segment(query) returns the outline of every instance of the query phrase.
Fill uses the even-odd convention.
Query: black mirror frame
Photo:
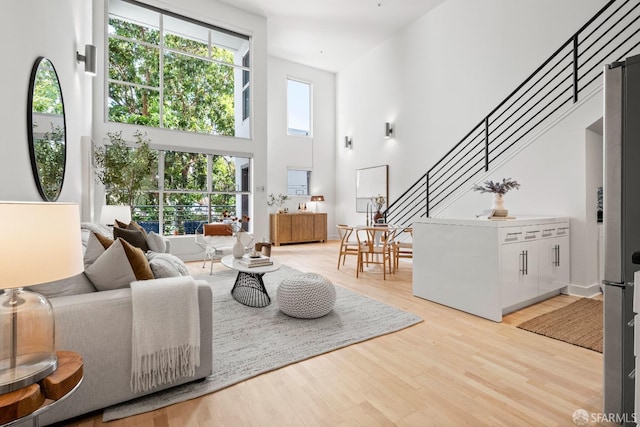
[[[66,116],[64,105],[64,100],[61,86],[57,71],[52,61],[45,57],[40,56],[36,59],[31,72],[28,91],[27,114],[27,132],[32,172],[39,194],[44,201],[53,202],[57,201],[61,193],[64,183],[66,173],[67,153],[67,139]],[[62,105],[62,115],[64,134],[64,149],[63,154],[62,177],[57,193],[52,199],[46,193],[39,175],[35,149],[35,145],[33,127],[33,97],[34,93],[36,76],[40,65],[43,60],[48,61],[52,68],[56,78],[60,94],[60,101]]]

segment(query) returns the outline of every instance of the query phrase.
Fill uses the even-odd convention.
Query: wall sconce
[[[388,139],[392,137],[394,130],[393,125],[388,122],[386,122],[385,125],[385,138]]]
[[[85,47],[85,54],[83,55],[76,51],[76,57],[77,63],[84,62],[85,66],[85,73],[86,73],[92,76],[96,76],[97,62],[96,46],[88,44]]]
[[[345,149],[352,149],[352,138],[350,138],[347,136],[345,136]]]

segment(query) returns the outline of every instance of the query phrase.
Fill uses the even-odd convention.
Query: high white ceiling
[[[268,54],[277,57],[325,70],[337,72],[355,58],[361,55],[380,43],[446,0],[218,0],[224,3],[266,17],[268,28]]]

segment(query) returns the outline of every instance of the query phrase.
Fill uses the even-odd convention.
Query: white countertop
[[[414,222],[414,226],[418,224],[459,225],[465,226],[484,227],[491,227],[495,228],[515,226],[535,225],[541,222],[565,222],[570,221],[570,218],[557,216],[520,216],[514,215],[515,219],[490,220],[486,218],[430,218],[424,219]]]

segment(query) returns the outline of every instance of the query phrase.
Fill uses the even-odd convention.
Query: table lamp
[[[0,271],[0,287],[5,291],[0,296],[0,395],[35,383],[50,374],[58,367],[55,350],[53,310],[49,302],[42,295],[22,289],[26,286],[46,283],[79,274],[83,271],[82,247],[78,205],[62,203],[0,202],[0,257],[2,264]]]
[[[318,210],[318,206],[319,202],[323,202],[325,200],[323,195],[314,195],[313,197],[312,195],[310,201],[312,202],[316,202],[315,205],[315,211],[317,214]]]
[[[101,210],[100,223],[108,225],[114,225],[116,219],[124,223],[131,223],[131,210],[129,206],[123,205],[103,205]]]

